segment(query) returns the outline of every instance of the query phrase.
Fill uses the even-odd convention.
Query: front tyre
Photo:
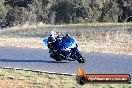
[[[85,63],[85,60],[79,52],[77,53],[78,59],[76,60],[80,63]]]

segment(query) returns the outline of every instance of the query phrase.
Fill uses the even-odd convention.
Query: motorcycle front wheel
[[[77,53],[78,59],[76,60],[80,63],[85,63],[85,60],[80,53],[80,52]]]

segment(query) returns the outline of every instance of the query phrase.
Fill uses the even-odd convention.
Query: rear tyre
[[[63,60],[59,57],[58,57],[53,58],[57,61],[61,61]]]
[[[55,52],[54,57],[55,60],[58,61],[62,61],[61,57],[58,52]]]
[[[63,61],[61,59],[57,58],[54,59],[57,61]]]
[[[77,53],[78,57],[77,61],[80,63],[85,63],[85,60],[79,52],[78,51],[78,55]]]
[[[56,60],[57,61],[62,61],[61,57],[60,56],[58,51],[55,52],[51,50],[49,50],[50,56],[52,58]]]

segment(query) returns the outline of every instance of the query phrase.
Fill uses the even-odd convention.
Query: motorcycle
[[[64,37],[60,40],[62,41],[57,41],[54,43],[58,46],[57,47],[55,50],[52,45],[48,45],[48,37],[45,37],[43,41],[44,45],[49,46],[49,49],[50,57],[56,60],[57,61],[67,60],[71,61],[75,61],[75,60],[79,62],[80,63],[85,63],[85,60],[82,56],[77,47],[78,47],[78,45],[75,40],[76,39],[74,39],[70,37]]]

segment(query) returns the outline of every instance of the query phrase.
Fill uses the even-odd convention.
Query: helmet
[[[51,31],[50,34],[50,36],[55,37],[56,36],[56,32],[55,31]]]
[[[69,37],[69,34],[67,32],[66,37]]]

